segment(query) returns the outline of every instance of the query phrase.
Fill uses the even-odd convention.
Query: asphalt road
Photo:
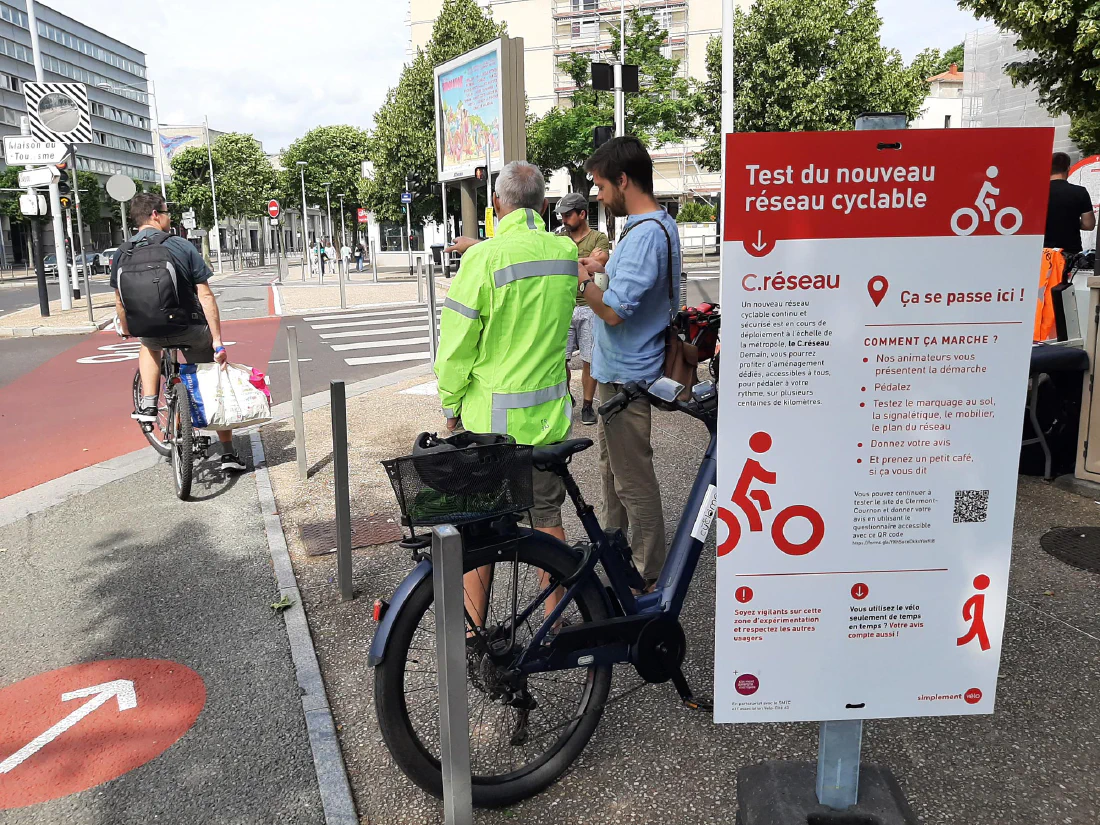
[[[219,471],[203,470],[191,503],[174,498],[169,465],[161,464],[0,529],[0,573],[6,593],[0,607],[0,689],[37,674],[79,663],[126,658],[167,659],[193,669],[205,683],[206,703],[193,727],[159,756],[106,783],[53,800],[0,812],[4,825],[146,825],[151,822],[320,825],[323,820],[298,687],[282,619],[268,606],[278,598],[253,476],[222,477]],[[52,764],[87,767],[89,760],[106,759],[104,739],[86,732],[124,714],[109,705],[67,731],[0,780],[0,802],[5,783],[26,781]],[[40,731],[27,729],[0,721],[0,757],[7,757]],[[132,731],[134,739],[157,739],[160,721]],[[154,707],[139,688],[136,707]],[[241,439],[237,451],[248,456],[247,440]],[[72,708],[57,701],[56,715]]]
[[[303,395],[329,390],[330,380],[343,380],[348,384],[421,364],[427,364],[429,359],[429,326],[426,306],[409,305],[320,313],[302,316],[286,316],[281,319],[281,329],[271,354],[272,398],[276,404],[290,399],[289,374],[287,370],[286,328],[294,325],[298,341],[298,353]]]

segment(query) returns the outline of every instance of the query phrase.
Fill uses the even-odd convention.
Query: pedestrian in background
[[[362,243],[356,242],[354,251],[354,255],[356,263],[357,271],[361,273],[363,270],[363,257],[364,255]]]
[[[1091,195],[1085,187],[1069,183],[1070,157],[1067,153],[1057,152],[1052,157],[1049,200],[1044,240],[1044,248],[1060,248],[1067,258],[1082,251],[1081,232],[1095,230],[1096,222]]]
[[[583,295],[578,291],[565,353],[567,362],[579,349],[582,365],[582,403],[580,416],[582,424],[594,425],[598,422],[593,407],[597,381],[591,376],[592,350],[593,346],[592,329],[594,316]],[[609,242],[606,234],[590,227],[588,219],[588,201],[585,195],[574,192],[566,195],[559,200],[556,211],[564,229],[577,246],[579,258],[589,258],[598,249],[605,253],[609,251]]]
[[[605,270],[596,258],[583,259],[578,286],[595,316],[592,375],[598,382],[597,394],[602,404],[608,402],[627,382],[655,382],[663,373],[666,333],[679,289],[681,253],[676,221],[658,205],[653,194],[653,163],[643,144],[633,136],[613,138],[598,149],[585,165],[599,191],[599,199],[614,216],[626,218],[624,229],[606,269],[610,281],[605,292],[595,284],[590,273]],[[630,541],[636,566],[651,590],[660,574],[667,551],[664,519],[651,442],[651,406],[646,396],[634,400],[610,422],[599,421],[600,461],[603,489],[601,523],[606,530],[631,529]]]

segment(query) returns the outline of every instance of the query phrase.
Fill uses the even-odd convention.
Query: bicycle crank
[[[664,683],[680,672],[680,668],[686,654],[686,640],[684,632],[678,620],[667,616],[658,616],[643,625],[631,649],[630,660],[638,673],[648,683]]]

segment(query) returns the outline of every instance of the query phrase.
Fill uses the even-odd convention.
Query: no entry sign
[[[268,202],[268,210],[269,216],[273,219],[278,218],[280,214],[280,205],[278,201],[273,199]]]
[[[724,206],[723,306],[732,311],[721,388],[715,719],[720,722],[824,720],[987,713],[993,709],[1006,604],[1020,436],[1046,209],[1052,130],[1039,129],[886,131],[729,135]]]
[[[0,690],[0,810],[28,806],[90,788],[126,773],[163,753],[194,724],[206,701],[203,681],[193,670],[169,660],[123,659],[79,664],[34,676]]]

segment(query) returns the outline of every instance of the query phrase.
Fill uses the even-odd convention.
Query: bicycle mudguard
[[[432,566],[430,561],[426,559],[419,562],[416,566],[397,587],[391,600],[390,605],[376,631],[372,642],[368,658],[368,664],[373,667],[381,664],[384,658],[389,636],[392,628],[409,597],[418,585],[425,579],[430,579],[432,575]]]

